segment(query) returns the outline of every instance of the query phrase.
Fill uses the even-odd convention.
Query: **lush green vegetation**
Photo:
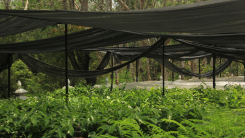
[[[75,129],[78,122],[81,126],[82,138],[91,137],[119,137],[123,138],[142,137],[148,138],[167,137],[183,137],[190,138],[194,137],[211,138],[230,137],[232,138],[245,137],[245,112],[244,108],[245,104],[245,90],[240,86],[225,86],[225,90],[217,90],[201,86],[191,89],[165,89],[166,96],[162,96],[162,88],[148,90],[142,89],[125,90],[122,88],[118,88],[111,91],[105,87],[97,89],[79,86],[69,90],[69,102],[67,107],[65,100],[65,90],[59,89],[46,95],[40,95],[36,98],[31,96],[26,100],[16,100],[12,99],[8,100],[5,99],[0,101],[0,137],[41,137],[45,138],[52,137],[73,137]]]

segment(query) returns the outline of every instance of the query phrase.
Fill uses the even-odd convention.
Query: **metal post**
[[[220,66],[221,64],[221,56],[220,58]],[[220,79],[221,77],[221,75],[222,71],[220,74]]]
[[[199,60],[199,76],[201,71],[200,70],[200,57]],[[198,78],[201,79],[201,77]]]
[[[8,66],[8,98],[10,98],[10,70],[11,62],[11,58],[10,56],[8,63],[9,61]]]
[[[213,88],[215,88],[215,67],[216,55],[217,54],[213,53]],[[214,48],[216,45],[215,43]]]
[[[138,60],[136,60],[136,82],[138,82]]]
[[[164,44],[165,40],[163,39],[164,40],[163,43],[162,54],[162,58],[163,72],[163,77],[162,75],[163,79],[163,91],[162,95],[164,96],[165,95],[164,92],[164,78],[165,80],[164,73]]]
[[[239,75],[238,70],[238,61],[237,64],[237,77]]]
[[[174,81],[174,71],[172,71],[172,81]],[[172,64],[174,64],[173,59],[172,60]]]
[[[113,85],[113,72],[112,70],[111,77],[111,87],[110,91],[112,91]],[[111,61],[112,67],[113,69],[113,56],[111,56]]]
[[[244,83],[245,81],[245,63],[243,63],[244,69]]]
[[[65,76],[66,84],[66,102],[68,106],[68,63],[67,59],[68,61],[67,56],[68,56],[67,47],[67,24],[65,24],[65,57],[66,71],[66,78]]]

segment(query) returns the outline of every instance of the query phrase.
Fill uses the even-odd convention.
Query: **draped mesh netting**
[[[211,1],[195,3],[169,7],[154,9],[138,10],[134,11],[112,12],[85,12],[69,11],[53,10],[55,11],[47,10],[0,10],[0,14],[24,17],[32,19],[42,20],[46,21],[55,22],[78,25],[107,29],[115,30],[119,30],[141,32],[165,32],[188,33],[238,33],[245,32],[245,26],[244,22],[245,12],[244,13],[245,1],[243,0],[211,0]]]
[[[68,34],[68,50],[77,52],[82,51],[102,51],[115,50],[111,53],[118,63],[121,60],[130,60],[124,64],[111,68],[105,70],[101,68],[95,71],[87,71],[89,58],[88,56],[85,62],[78,58],[83,65],[80,65],[72,61],[72,65],[75,70],[73,71],[69,70],[69,76],[87,78],[94,77],[111,72],[124,66],[132,62],[141,57],[153,58],[157,60],[164,58],[182,61],[212,56],[212,53],[220,57],[230,59],[222,65],[218,71],[223,70],[230,60],[232,60],[244,63],[245,55],[245,26],[244,22],[245,12],[245,0],[212,0],[206,2],[154,9],[120,12],[91,12],[34,10],[0,10],[0,35],[1,37],[24,32],[56,24],[60,24],[64,23],[91,27],[93,28],[79,32]],[[6,54],[13,53],[17,53],[22,60],[34,71],[46,73],[55,76],[65,76],[65,70],[61,68],[55,67],[34,59],[26,54],[34,54],[56,52],[64,51],[65,43],[65,35],[51,38],[26,42],[7,44],[0,44],[0,52]],[[164,46],[165,51],[162,55],[162,48],[158,48],[161,45],[159,41],[151,47],[117,48],[100,48],[103,47],[148,39],[151,38],[169,38],[174,39],[181,43],[176,45]],[[167,62],[166,66],[181,73],[195,76],[196,74],[179,69]],[[7,58],[1,57],[1,70],[6,69]],[[186,34],[162,34],[162,32],[184,33]],[[74,57],[71,52],[68,53],[71,61]]]
[[[108,69],[102,69],[108,64],[109,60],[109,57],[107,56],[111,53],[108,52],[105,56],[101,63],[95,71],[77,70],[68,70],[68,75],[69,77],[80,78],[88,78],[95,77],[106,74],[110,72],[114,71],[123,67],[139,59],[149,53],[153,51],[162,45],[164,41],[164,39],[160,39],[160,40],[155,43],[155,44],[144,51],[144,52],[125,63],[118,66],[113,67]],[[18,54],[18,56],[31,70],[35,70],[52,76],[65,77],[65,69],[48,64],[34,58],[28,55],[24,54]]]
[[[11,56],[14,54],[10,54],[0,53],[0,73],[4,70],[8,68],[8,67],[10,63],[10,68],[11,66],[13,61],[13,57]]]
[[[181,68],[175,65],[169,61],[167,60],[164,61],[164,66],[173,71],[177,73],[189,76],[202,77],[212,77],[213,73],[213,71],[212,70],[202,74],[194,73],[184,68]],[[215,75],[217,75],[224,71],[231,63],[232,61],[233,60],[229,59],[227,60],[217,67],[215,71]],[[162,60],[160,59],[155,59],[161,64],[162,64]]]
[[[11,35],[13,35],[19,33],[25,32],[36,29],[44,27],[55,24],[58,24],[55,22],[51,22],[40,20],[31,19],[27,18],[19,17],[12,16],[0,15],[0,37]]]

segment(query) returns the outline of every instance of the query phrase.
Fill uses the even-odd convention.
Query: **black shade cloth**
[[[245,34],[233,34],[211,35],[166,35],[139,33],[133,33],[100,29],[94,28],[74,33],[68,35],[68,50],[77,50],[81,49],[85,50],[94,51],[98,50],[100,51],[105,50],[103,51],[112,50],[116,50],[132,52],[135,50],[143,51],[149,47],[133,48],[134,47],[128,48],[113,48],[101,49],[98,47],[103,47],[126,43],[149,38],[157,37],[172,38],[177,40],[182,39],[186,41],[193,41],[207,45],[216,44],[220,47],[225,48],[232,48],[245,49]],[[7,53],[32,54],[45,53],[56,52],[64,50],[64,35],[56,37],[27,42],[14,43],[10,44],[0,44],[0,49],[1,53]],[[165,50],[168,52],[179,52],[180,50],[185,51],[190,51],[195,49],[195,48],[186,44],[178,44],[174,45],[166,46]],[[158,49],[153,52],[158,53],[162,50],[161,49]]]
[[[3,70],[8,69],[9,64],[10,62],[10,68],[12,66],[13,60],[13,54],[10,54],[0,53],[0,74]]]
[[[180,61],[191,60],[205,57],[209,57],[213,54],[210,53],[208,53],[201,51],[197,52],[195,51],[187,53],[168,54],[166,52],[164,55],[164,59],[172,59],[176,61]],[[117,55],[118,59],[122,61],[126,61],[131,59],[136,56],[140,54],[138,53],[129,53],[123,52],[121,53],[114,53]],[[148,54],[145,56],[143,57],[158,59],[162,59],[162,55],[160,53],[158,54]],[[189,56],[184,56],[187,55]]]
[[[127,53],[132,52],[142,52],[149,48],[149,46],[141,46],[139,47],[116,47],[100,48],[87,48],[82,50],[87,51],[104,51],[113,50],[115,52],[125,52],[123,53],[129,52]],[[169,45],[165,46],[165,50],[164,48],[165,53],[172,52],[183,52],[197,50],[192,46],[191,46],[184,44],[177,44],[173,45]],[[158,48],[152,52],[150,53],[162,53],[162,49],[160,48]]]
[[[218,56],[225,58],[229,58],[235,60],[243,60],[243,62],[245,58],[245,54],[244,56],[245,49],[231,48],[219,46],[216,45],[215,47],[211,45],[207,45],[196,42],[192,42],[184,40],[178,39],[176,40],[182,43],[187,44],[187,45],[195,47],[197,49],[205,51],[210,53],[214,53]]]
[[[173,71],[180,74],[188,76],[203,77],[212,77],[213,73],[213,70],[207,72],[202,74],[194,73],[184,68],[181,68],[175,65],[169,61],[167,60],[164,61],[164,66]],[[215,75],[217,75],[224,71],[232,62],[232,59],[229,59],[227,60],[220,65],[215,69]],[[162,64],[162,59],[155,59],[161,64]]]
[[[210,56],[210,53],[214,53],[220,57],[229,58],[233,60],[245,60],[245,42],[245,0],[213,0],[211,1],[171,7],[167,7],[156,9],[134,11],[118,12],[87,12],[65,11],[45,11],[39,10],[35,11],[11,10],[0,10],[0,36],[6,36],[39,28],[54,24],[61,23],[72,24],[92,27],[92,29],[70,34],[68,36],[68,51],[88,49],[86,50],[100,49],[100,47],[110,46],[120,44],[156,37],[172,38],[183,44],[166,46],[167,52],[164,53],[164,59],[184,60]],[[64,51],[64,36],[61,36],[52,38],[12,44],[4,44],[0,45],[0,53],[18,53],[20,58],[35,71],[48,73],[49,75],[65,77],[65,73],[64,69],[49,65],[24,54],[30,53],[31,54],[55,52]],[[163,42],[163,38],[151,47],[145,48],[133,48],[135,49],[125,48],[111,53],[118,63],[125,58],[132,60],[121,65],[105,70],[101,69],[94,71],[90,71],[86,70],[90,58],[86,58],[85,66],[79,68],[77,63],[71,63],[79,70],[69,71],[69,76],[74,77],[80,77],[85,78],[94,77],[105,74],[120,68],[142,57],[146,57],[158,59],[162,57],[159,47]],[[181,73],[197,76],[187,70],[180,69],[168,63],[168,60],[165,66]],[[178,35],[174,35],[162,34],[162,32],[187,33],[199,33],[193,35],[188,34]],[[216,70],[218,72],[223,71],[229,62],[227,61],[221,67]],[[1,66],[2,70],[6,68],[3,61]],[[135,53],[131,53],[135,50],[140,50]],[[207,73],[202,76],[207,76],[211,73]],[[109,48],[106,50],[113,50],[113,48]],[[207,33],[201,35],[200,33]],[[215,47],[211,45],[218,45]]]
[[[65,11],[33,10],[0,10],[0,14],[10,15],[23,17],[27,17],[31,19],[35,19],[47,21],[86,26],[106,29],[119,30],[141,32],[168,32],[191,33],[245,33],[245,19],[244,21],[245,13],[245,0],[211,0],[211,1],[188,4],[177,6],[154,9],[132,11],[116,12],[85,12],[69,11]]]
[[[148,38],[151,36],[144,35],[140,35],[132,33],[123,32],[100,29],[92,28],[94,29],[90,29],[74,33],[68,35],[68,51],[75,50],[89,48],[94,48],[108,46],[125,43],[144,39]],[[1,44],[0,47],[0,52],[5,53],[31,54],[46,53],[56,52],[63,51],[65,42],[64,36],[59,36],[57,37],[56,37],[27,42],[14,43],[10,44]]]
[[[1,17],[0,18],[0,37],[11,35],[13,35],[19,33],[25,32],[36,29],[46,27],[50,25],[53,25],[58,23],[52,22],[51,22],[40,20],[31,19],[19,17],[3,16]]]
[[[162,45],[164,41],[164,39],[160,39],[153,45],[147,49],[142,53],[136,57],[135,57],[131,60],[125,63],[108,69],[104,69],[92,71],[82,70],[68,70],[68,75],[69,77],[78,78],[88,78],[95,77],[106,74],[121,68],[139,59],[149,53],[153,51]],[[65,77],[65,69],[48,64],[34,58],[28,55],[24,54],[18,54],[18,57],[30,68],[32,68],[37,71],[40,72],[53,76]],[[98,68],[102,68],[104,67],[106,63],[101,64]]]

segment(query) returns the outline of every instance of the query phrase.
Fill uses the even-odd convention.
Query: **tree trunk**
[[[207,63],[207,58],[205,57],[202,61],[202,66],[205,67],[206,67]]]
[[[63,0],[63,9],[66,10],[68,9],[67,2],[67,0]]]
[[[163,0],[163,7],[166,7],[166,0]]]
[[[145,0],[141,0],[141,4],[140,9],[143,9],[144,8]]]
[[[193,59],[195,60],[191,60],[191,70],[193,73],[197,73],[197,59]],[[196,77],[191,77],[194,78]]]
[[[133,64],[134,63],[129,63],[131,64],[130,67],[131,74],[133,82],[137,81],[135,79],[135,73],[134,75],[135,70]]]
[[[164,67],[164,81],[168,81],[168,72],[166,67]],[[168,39],[164,42],[164,46],[168,45],[168,44],[171,40],[172,39]]]
[[[119,4],[122,5],[123,8],[127,11],[131,10],[122,0],[118,0]]]
[[[10,9],[10,5],[9,7],[10,3],[10,0],[2,0],[4,1],[5,9],[8,10]]]
[[[180,67],[183,68],[185,67],[184,61],[181,61],[180,63]],[[185,79],[184,75],[181,75],[181,80],[185,80]]]
[[[26,0],[26,1],[25,5],[24,10],[27,10],[29,2],[28,0]]]
[[[69,0],[69,4],[70,10],[74,10],[75,8],[75,4],[74,0]]]
[[[107,11],[107,12],[111,10],[109,10],[110,4],[110,0],[106,0],[106,7],[105,11]]]
[[[151,80],[150,71],[150,60],[151,59],[147,58],[147,78],[149,82]]]
[[[120,69],[119,69],[115,71],[115,79],[116,77],[115,82],[118,86],[120,82],[119,81],[119,74],[120,70],[119,72]],[[122,47],[123,47],[123,44],[120,44],[117,46]],[[117,65],[115,61],[114,64],[115,62],[115,66],[119,65],[118,63]]]
[[[112,9],[112,0],[108,0],[110,1],[110,6],[109,4],[110,10],[110,11],[114,11]]]
[[[88,0],[79,0],[79,1],[81,4],[81,11],[88,11]]]
[[[119,85],[119,70],[116,70],[115,73],[115,84],[118,85]],[[113,65],[117,66],[120,64],[116,64],[114,61],[115,64]]]
[[[104,1],[103,0],[99,0],[99,7],[103,8],[103,3]]]
[[[213,58],[211,58],[210,62],[210,66],[213,67]]]
[[[145,81],[144,74],[143,73],[144,71],[141,66],[142,60],[140,58],[138,61],[139,65],[138,63],[139,67],[138,65],[138,71],[141,75],[142,80]]]

